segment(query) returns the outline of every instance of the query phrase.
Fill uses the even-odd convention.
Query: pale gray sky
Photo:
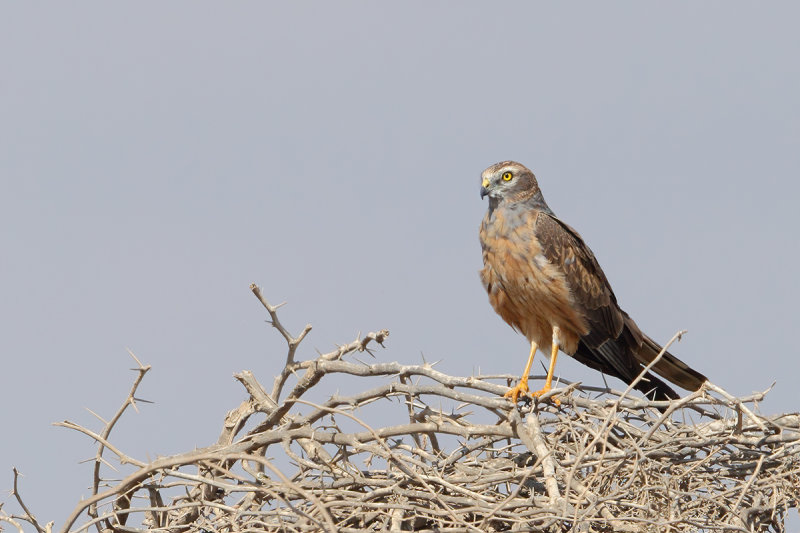
[[[553,211],[580,231],[599,259],[622,305],[652,337],[664,342],[681,328],[690,332],[673,352],[734,394],[746,394],[778,382],[762,409],[768,412],[797,411],[797,332],[800,139],[800,7],[794,3],[683,2],[551,3],[219,3],[178,1],[166,3],[4,3],[0,9],[0,200],[2,293],[0,304],[0,417],[0,490],[11,489],[13,465],[22,470],[26,502],[45,521],[61,523],[90,483],[93,445],[86,437],[49,425],[65,418],[97,426],[85,406],[110,417],[124,397],[133,378],[127,347],[153,367],[139,395],[156,402],[124,417],[112,440],[139,459],[213,443],[225,414],[245,396],[231,374],[249,368],[267,383],[283,364],[282,340],[264,323],[265,313],[246,287],[256,281],[273,302],[288,300],[281,317],[293,331],[313,323],[303,354],[352,340],[357,332],[387,328],[393,333],[380,359],[417,363],[421,353],[450,373],[520,373],[528,345],[491,310],[476,274],[481,265],[477,229],[487,205],[478,198],[479,174],[487,165],[508,158],[532,167]],[[557,374],[599,385],[601,375],[560,357]]]

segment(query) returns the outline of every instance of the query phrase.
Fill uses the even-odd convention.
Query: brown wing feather
[[[618,305],[611,286],[593,254],[575,230],[552,215],[540,213],[536,225],[536,235],[546,259],[561,269],[572,294],[573,302],[589,326],[589,332],[582,335],[577,349],[573,356],[584,364],[630,382],[641,372],[642,366],[652,361],[661,350],[660,346],[642,332],[635,323]],[[697,390],[707,378],[667,352],[652,369],[666,379],[688,390]],[[653,376],[649,375],[636,387],[644,392],[654,390],[657,398],[673,398],[677,396],[671,388]]]
[[[606,277],[590,249],[586,246],[576,231],[553,216],[541,212],[537,218],[535,233],[544,254],[550,263],[561,269],[572,293],[573,303],[580,311],[590,327],[590,332],[582,337],[587,342],[597,347],[609,338],[616,338],[620,335],[624,322],[624,314],[617,305],[616,298]]]

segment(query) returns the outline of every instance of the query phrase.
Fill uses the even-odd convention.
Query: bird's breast
[[[535,235],[535,212],[528,221],[509,220],[500,209],[484,217],[480,233],[484,266],[480,273],[481,279],[494,309],[507,323],[545,350],[551,345],[553,326],[559,326],[563,333],[561,341],[563,351],[573,354],[577,347],[577,342],[585,327],[582,319],[573,307],[572,294],[562,271],[546,257]]]

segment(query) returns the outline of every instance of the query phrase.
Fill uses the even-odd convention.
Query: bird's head
[[[533,172],[523,165],[513,161],[505,161],[495,164],[484,170],[481,176],[481,186],[480,193],[482,198],[488,195],[490,199],[490,208],[495,206],[502,201],[513,203],[530,200],[545,207],[541,192]]]

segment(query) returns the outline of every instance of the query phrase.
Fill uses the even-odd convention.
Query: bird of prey
[[[520,395],[529,393],[528,376],[537,347],[551,356],[544,389],[531,394],[536,398],[550,390],[557,356],[560,350],[588,366],[630,384],[661,351],[662,347],[641,331],[632,318],[620,308],[608,280],[591,251],[576,231],[559,219],[547,205],[533,173],[518,162],[504,161],[487,168],[482,174],[481,197],[489,196],[489,207],[480,227],[480,237],[484,266],[479,275],[494,309],[512,328],[524,334],[530,343],[530,354],[519,384],[504,394],[515,402]],[[698,390],[707,378],[666,351],[651,369],[666,380],[687,390]],[[665,382],[649,372],[634,386],[652,400],[677,399],[677,393]]]

